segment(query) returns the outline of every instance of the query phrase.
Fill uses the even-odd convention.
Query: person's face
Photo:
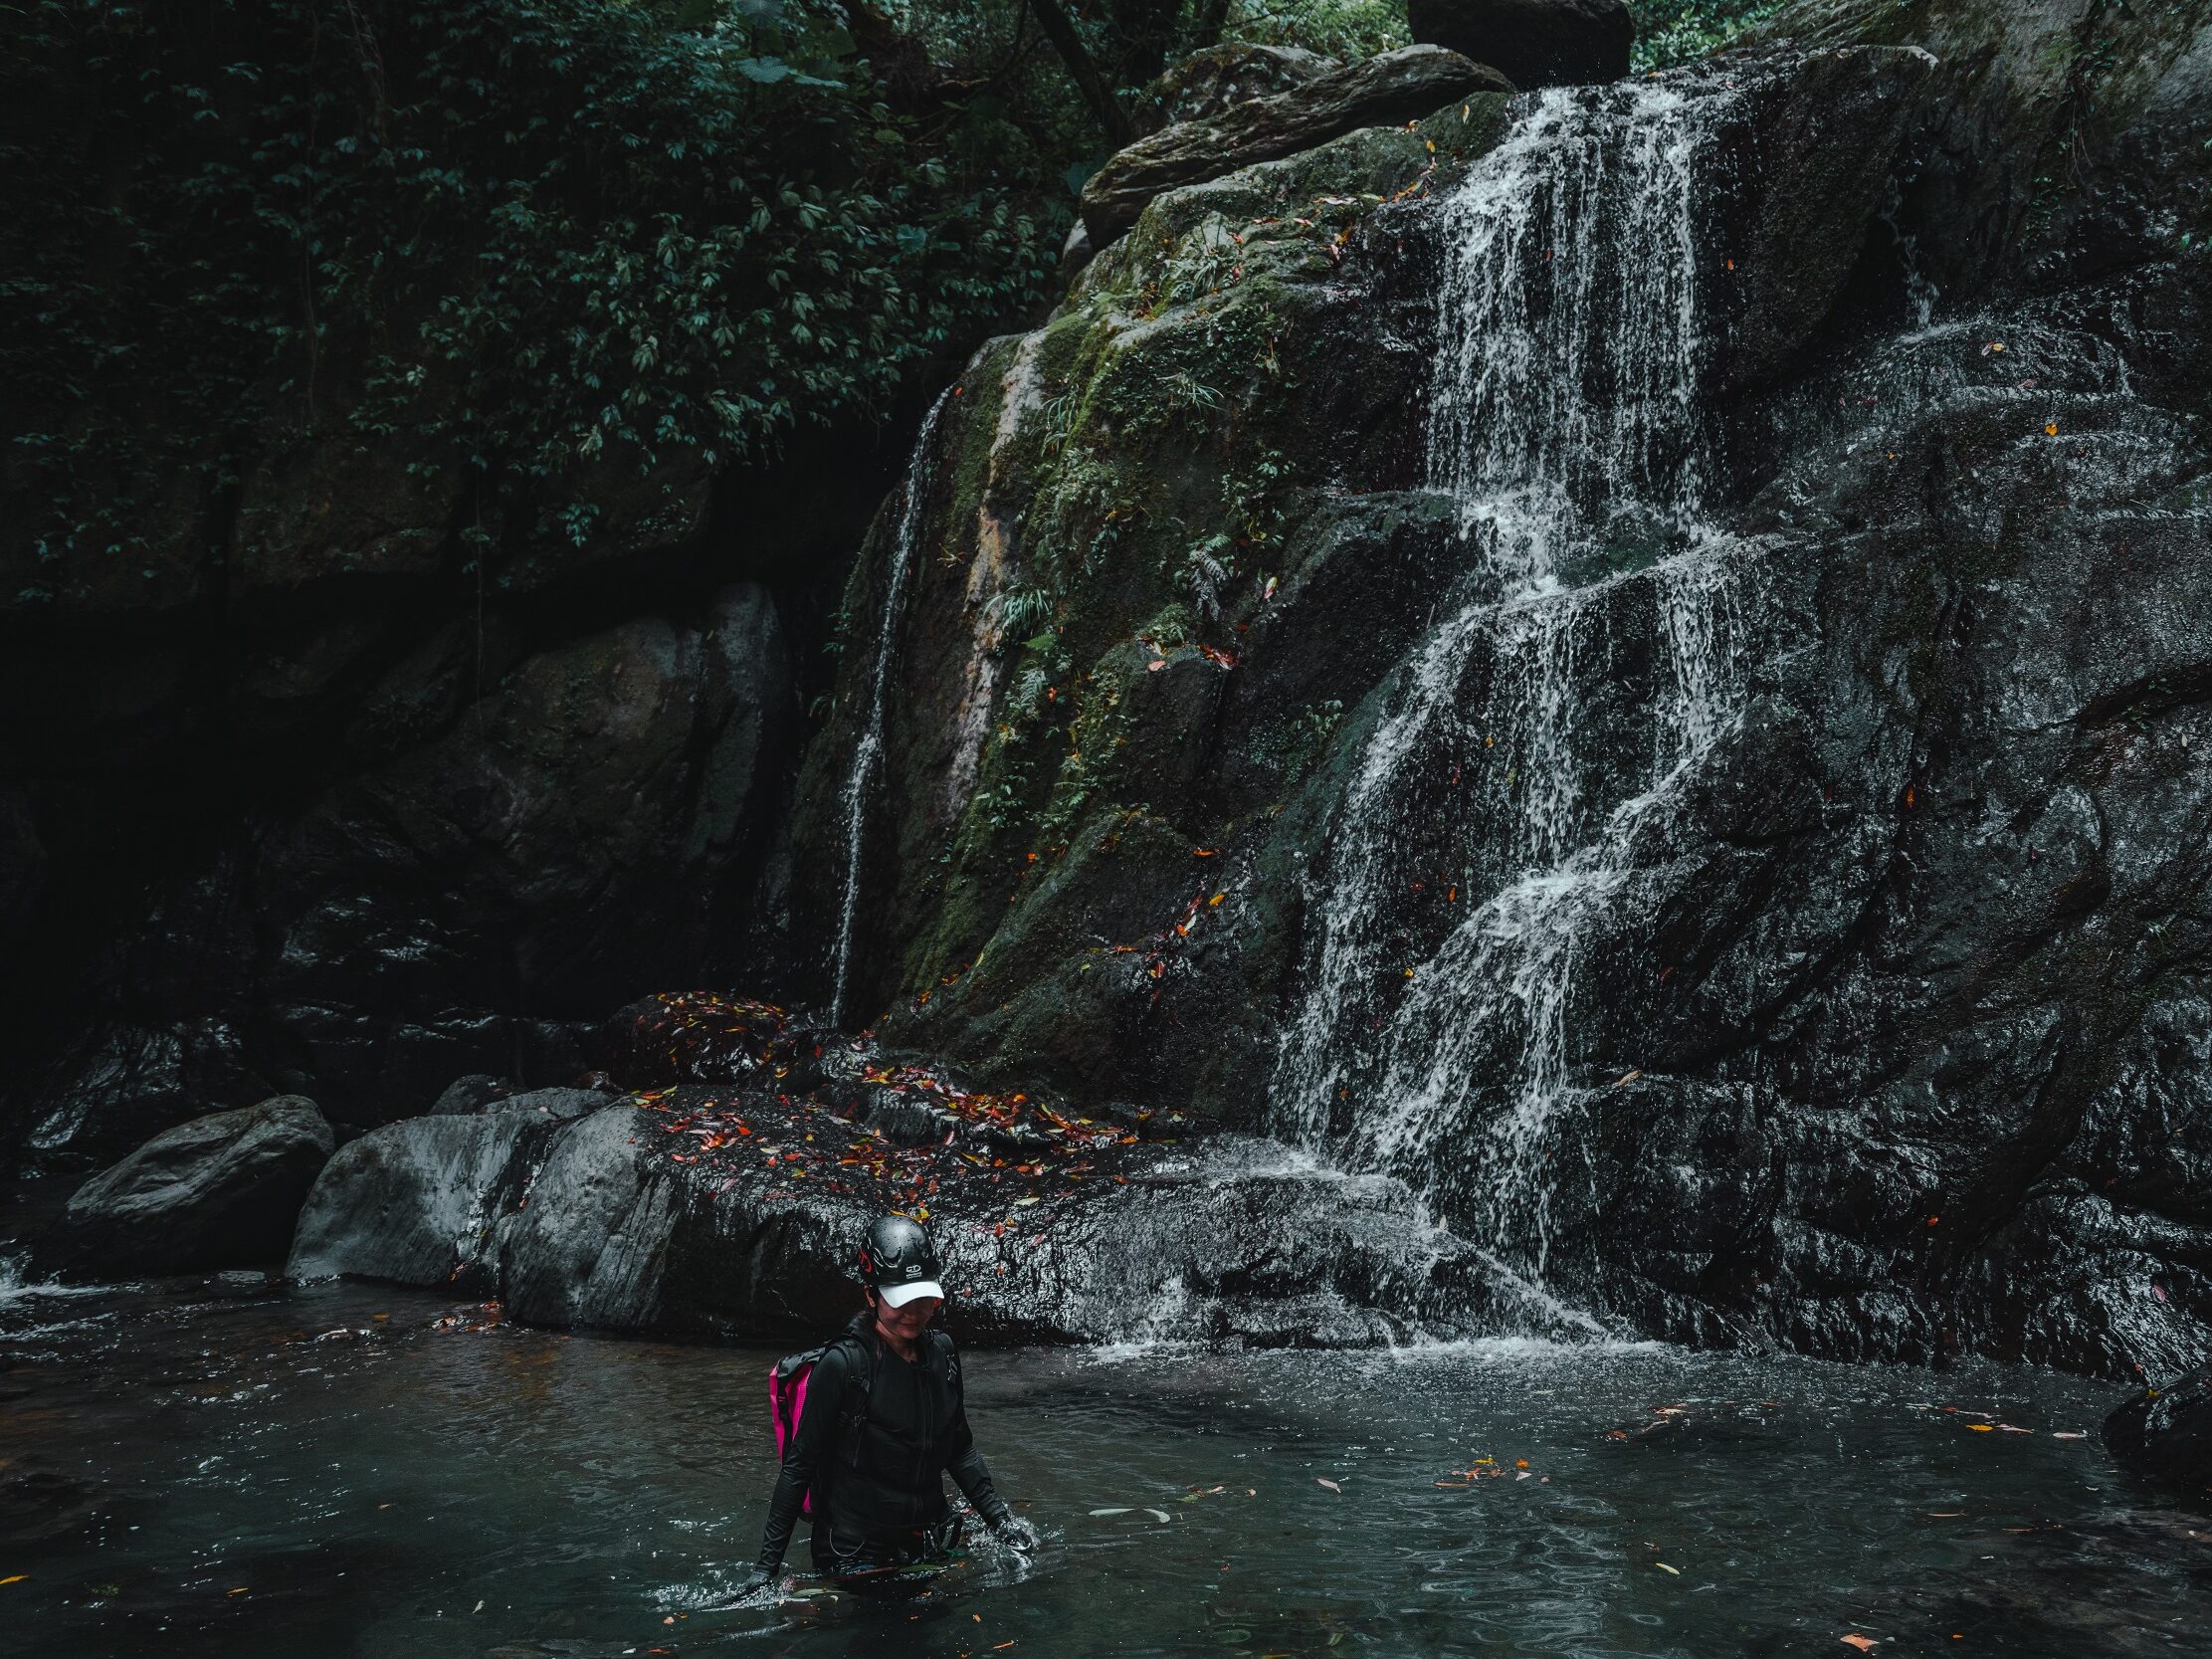
[[[914,1298],[899,1308],[893,1308],[879,1296],[876,1311],[879,1323],[903,1342],[913,1342],[925,1330],[941,1305],[940,1299],[932,1297]]]

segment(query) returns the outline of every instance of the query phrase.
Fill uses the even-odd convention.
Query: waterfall
[[[1348,1165],[1399,1174],[1498,1258],[1541,1275],[1550,1248],[1552,1196],[1580,1149],[1561,1130],[1588,1091],[1575,1077],[1577,1000],[1594,923],[1632,895],[1631,843],[1668,812],[1670,783],[1725,729],[1740,700],[1747,638],[1744,549],[1702,521],[1709,450],[1695,394],[1701,355],[1695,205],[1700,156],[1726,95],[1652,83],[1543,92],[1441,207],[1444,250],[1427,459],[1428,483],[1456,502],[1467,553],[1461,586],[1382,698],[1327,845],[1308,869],[1308,914],[1315,919],[1301,1007],[1277,1062],[1270,1105],[1278,1134]]]
[[[925,516],[928,459],[937,424],[950,390],[937,398],[925,416],[910,454],[898,532],[894,539],[870,680],[868,710],[840,798],[846,836],[846,866],[835,950],[830,1018],[832,1026],[841,1025],[846,1011],[852,941],[863,880],[866,809],[882,755],[886,701],[908,572]]]

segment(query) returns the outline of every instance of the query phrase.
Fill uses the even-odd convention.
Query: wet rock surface
[[[863,995],[887,1040],[951,1056],[997,1088],[1040,1080],[1091,1112],[1129,1099],[1279,1136],[1414,1184],[1449,1227],[1632,1329],[1870,1359],[1991,1353],[2112,1374],[2183,1371],[2212,1345],[2205,951],[2212,798],[2206,779],[2206,262],[2145,207],[2162,188],[2185,219],[2203,202],[2212,22],[2195,10],[2113,19],[2089,54],[2078,9],[1953,3],[1915,11],[1832,4],[1785,11],[1766,46],[1650,83],[1539,95],[1488,124],[1480,99],[1405,135],[1369,132],[1152,200],[1135,234],[1097,257],[1047,327],[979,356],[933,456],[862,908]],[[1504,421],[1445,430],[1518,330],[1537,343],[1570,303],[1589,323],[1541,359],[1603,410],[1652,365],[1609,342],[1656,340],[1685,315],[1676,417],[1629,458],[1650,475],[1554,481],[1599,503],[1542,588],[1466,536],[1464,476],[1508,441]],[[802,788],[800,825],[819,824],[855,715],[850,679]],[[1449,262],[1473,238],[1552,309],[1521,311]],[[1606,285],[1658,259],[1684,274],[1632,303]],[[1675,199],[1576,181],[1667,174]],[[834,897],[802,871],[796,914],[825,915]],[[1644,265],[1605,252],[1631,226]],[[1594,420],[1580,454],[1624,441]],[[2080,165],[2030,174],[2069,143]]]
[[[1329,1172],[1260,1141],[1186,1136],[1182,1121],[1072,1118],[1028,1094],[975,1091],[936,1068],[786,1026],[768,1007],[695,995],[666,998],[663,1018],[710,1040],[743,1022],[753,1054],[721,1082],[674,1084],[548,1118],[513,1096],[479,1115],[423,1118],[373,1131],[334,1156],[304,1210],[289,1270],[297,1281],[345,1275],[456,1289],[494,1299],[528,1324],[728,1334],[814,1330],[851,1304],[851,1254],[870,1220],[889,1209],[919,1215],[934,1232],[966,1329],[985,1340],[1057,1341],[1164,1337],[1262,1347],[1353,1347],[1525,1324],[1566,1335],[1595,1330],[1428,1223],[1401,1183]],[[780,1086],[812,1079],[811,1098]]]
[[[1312,76],[1290,91],[1232,104],[1213,118],[1184,120],[1163,128],[1116,153],[1085,184],[1082,213],[1094,248],[1103,248],[1129,231],[1148,202],[1164,191],[1197,183],[1316,146],[1357,127],[1402,123],[1425,116],[1450,100],[1511,90],[1509,84],[1495,71],[1433,46],[1406,48]]]
[[[1521,89],[1616,81],[1628,73],[1636,27],[1624,0],[1408,0],[1408,23],[1414,38],[1494,66]]]
[[[2115,1408],[2103,1424],[2102,1440],[2114,1457],[2138,1473],[2202,1499],[2212,1495],[2212,1373],[2200,1371],[2155,1387],[2146,1385]]]
[[[34,1258],[46,1271],[85,1276],[191,1273],[280,1261],[289,1249],[300,1208],[333,1147],[332,1131],[312,1101],[281,1096],[249,1108],[205,1115],[163,1133],[76,1190],[53,1230],[40,1240]]]

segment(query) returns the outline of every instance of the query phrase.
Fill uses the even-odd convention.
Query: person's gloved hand
[[[1025,1552],[1035,1549],[1039,1541],[1037,1534],[1028,1522],[1008,1512],[989,1523],[995,1537],[1011,1547]]]
[[[736,1598],[740,1600],[749,1599],[757,1593],[770,1588],[775,1582],[777,1573],[767,1568],[756,1564],[749,1568],[737,1587]]]

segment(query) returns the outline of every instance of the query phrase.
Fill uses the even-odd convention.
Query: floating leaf
[[[1662,1561],[1653,1563],[1660,1569],[1664,1570],[1673,1575],[1680,1576],[1680,1569]]]
[[[1340,1494],[1342,1489],[1335,1481],[1325,1477],[1316,1477],[1317,1484],[1329,1490]]]
[[[1171,1523],[1172,1518],[1168,1513],[1161,1510],[1147,1507],[1144,1512],[1155,1519],[1159,1523],[1163,1525]]]
[[[1096,1509],[1089,1512],[1092,1517],[1097,1518],[1112,1517],[1124,1515],[1131,1513],[1131,1509],[1127,1507],[1108,1507]]]
[[[1857,1633],[1847,1633],[1838,1638],[1843,1642],[1854,1647],[1863,1652],[1871,1652],[1877,1645],[1877,1640]]]

